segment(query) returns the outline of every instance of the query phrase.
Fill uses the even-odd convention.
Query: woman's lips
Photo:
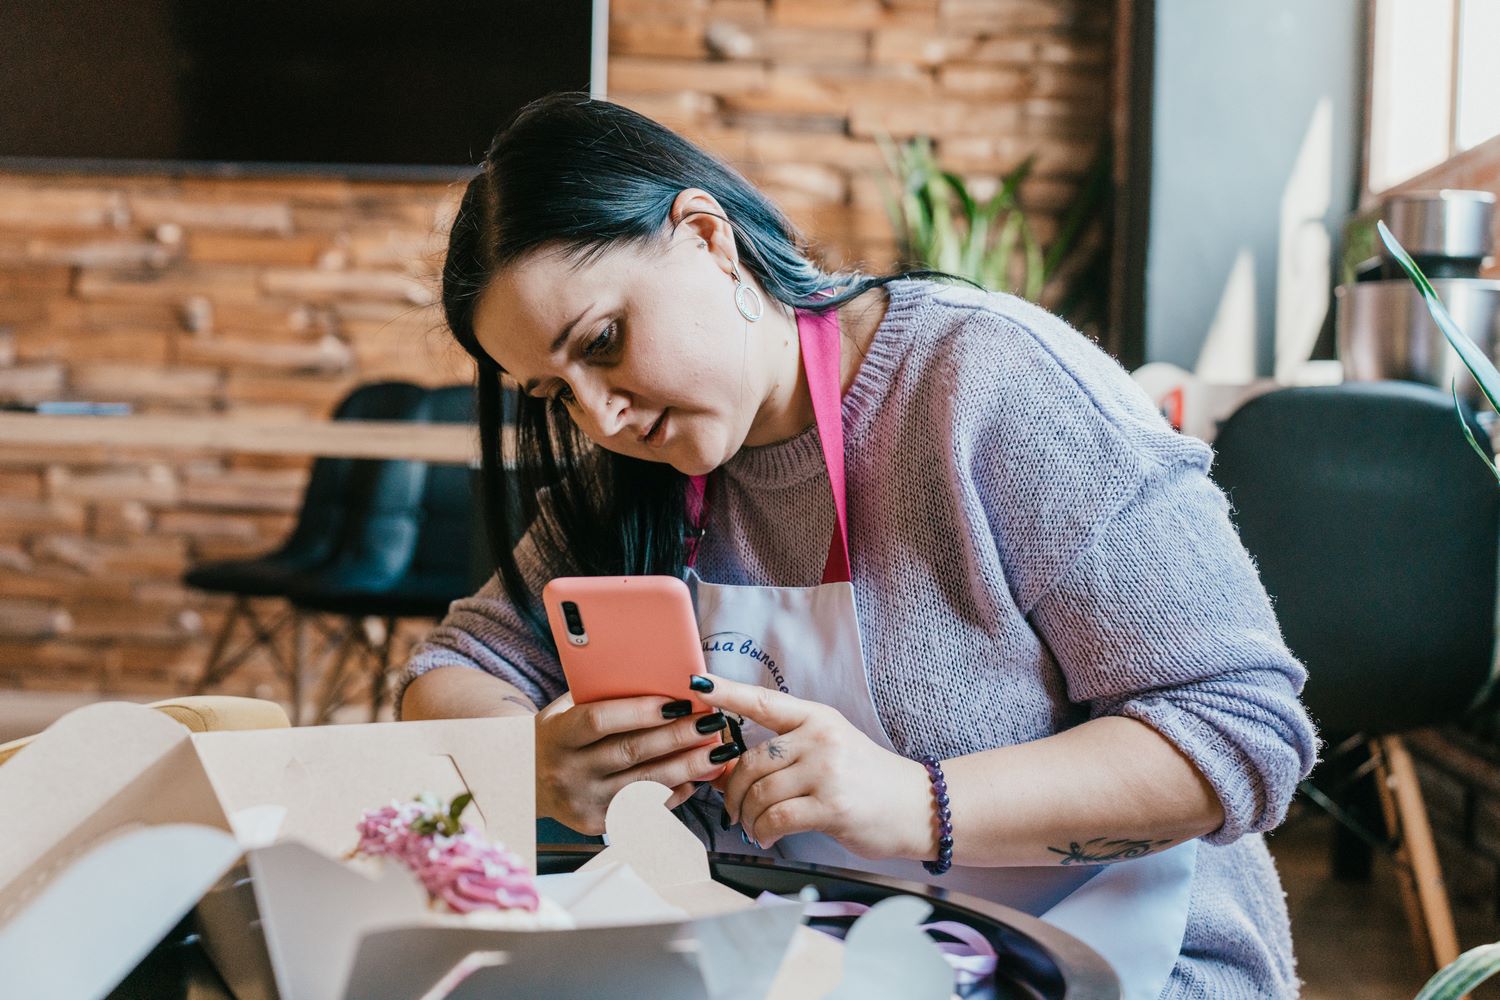
[[[668,411],[664,409],[662,413],[643,438],[643,443],[653,447],[659,446],[664,439],[668,418]]]

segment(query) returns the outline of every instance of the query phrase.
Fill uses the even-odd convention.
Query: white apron
[[[798,311],[799,337],[838,520],[821,586],[803,588],[725,586],[708,583],[689,568],[686,580],[693,594],[708,670],[718,676],[779,689],[802,699],[831,706],[880,746],[896,754],[876,713],[865,668],[849,564],[837,315]],[[726,849],[721,831],[712,831],[720,849],[879,873],[967,893],[1024,911],[1075,935],[1100,953],[1117,972],[1129,1000],[1156,1000],[1170,976],[1183,942],[1197,843],[1192,840],[1160,853],[1108,864],[986,868],[954,866],[945,876],[930,876],[918,861],[868,861],[849,852],[827,834],[809,833],[784,837],[769,852],[743,847],[737,826]],[[744,741],[754,746],[769,734],[747,723]],[[961,845],[966,833],[959,827],[954,837]]]

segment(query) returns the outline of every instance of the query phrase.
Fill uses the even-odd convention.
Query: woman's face
[[[779,379],[775,372],[784,337],[773,335],[772,310],[750,330],[734,304],[733,285],[722,250],[684,227],[662,247],[616,247],[581,266],[544,248],[500,272],[479,299],[473,320],[479,345],[531,395],[559,400],[585,435],[604,449],[645,460],[668,463],[687,475],[705,474],[725,462],[744,444]]]

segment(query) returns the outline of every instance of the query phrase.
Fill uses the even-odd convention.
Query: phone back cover
[[[544,604],[569,687],[576,703],[648,695],[692,700],[695,712],[709,710],[688,690],[687,681],[692,674],[706,673],[691,597],[684,582],[671,576],[637,576],[629,577],[564,577],[549,582],[543,590]],[[577,603],[589,641],[583,647],[571,644],[561,609],[563,600]]]

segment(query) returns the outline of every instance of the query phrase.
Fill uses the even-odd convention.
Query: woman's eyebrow
[[[589,311],[591,307],[587,307],[567,324],[549,346],[549,354],[554,354],[565,344],[575,327]]]
[[[592,307],[587,307],[572,320],[566,324],[558,335],[549,346],[548,353],[555,354],[567,341],[578,324],[588,313]],[[524,384],[523,391],[529,396],[542,380],[538,378],[531,378]]]

